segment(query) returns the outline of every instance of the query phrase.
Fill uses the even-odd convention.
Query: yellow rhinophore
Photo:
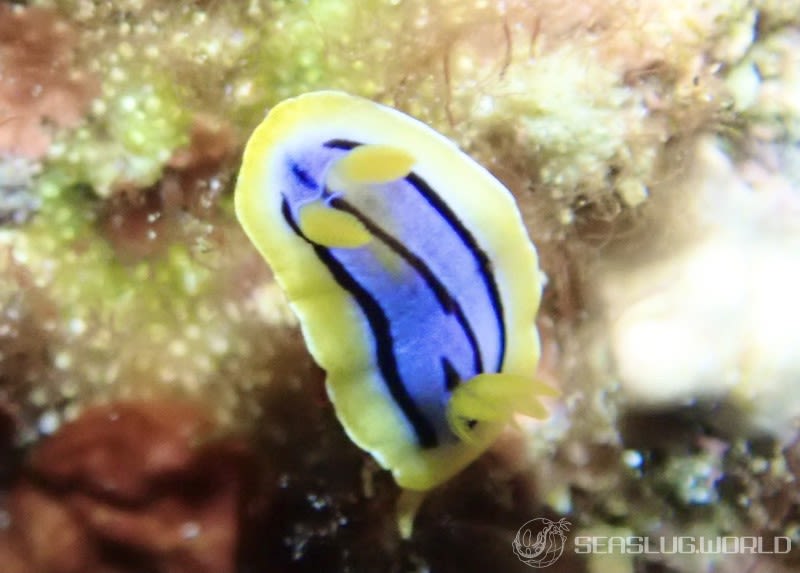
[[[351,214],[331,208],[319,201],[304,205],[300,208],[299,225],[306,237],[316,243],[330,247],[354,248],[362,246],[370,242],[371,236],[362,223]]]
[[[333,165],[330,175],[338,180],[354,183],[384,183],[398,180],[409,174],[415,162],[413,155],[403,149],[390,145],[373,145],[360,146],[352,150]]]

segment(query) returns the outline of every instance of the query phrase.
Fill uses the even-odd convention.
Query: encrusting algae
[[[571,522],[567,545],[553,571],[739,570],[746,565],[780,571],[796,569],[800,539],[795,401],[788,381],[798,369],[780,320],[792,307],[776,269],[793,269],[786,246],[796,239],[798,173],[800,4],[795,0],[658,1],[343,0],[207,2],[38,0],[0,5],[0,434],[0,569],[12,573],[77,573],[107,566],[116,571],[362,571],[387,570],[530,571],[510,550],[517,529],[535,516]],[[324,393],[323,373],[314,365],[271,272],[248,242],[235,218],[232,196],[244,141],[277,102],[311,91],[334,89],[409,113],[453,141],[512,191],[547,278],[537,325],[543,340],[538,377],[563,392],[546,421],[519,416],[488,453],[428,495],[410,540],[401,541],[393,513],[399,492],[387,473],[349,441]],[[712,556],[580,555],[571,550],[575,535],[617,535],[758,535],[789,538],[794,545],[787,555]],[[686,336],[653,336],[649,345],[631,346],[629,332],[676,333],[729,300],[696,285],[697,257],[732,253],[754,259],[751,288],[733,308],[740,325],[703,339],[702,362],[680,348]],[[126,437],[132,419],[145,420],[131,455],[128,487],[147,494],[120,502],[107,490],[107,442],[77,448],[79,435]],[[199,479],[207,453],[234,434],[238,454],[221,446],[232,468],[242,458],[254,462],[242,473],[221,471],[213,485]],[[196,495],[196,506],[134,462],[160,452]],[[208,422],[202,431],[158,430],[157,412],[183,412],[186,407]],[[45,448],[64,448],[63,463],[99,460],[76,480],[65,480]],[[203,519],[217,500],[224,509],[223,544],[206,543],[216,521]],[[166,523],[173,552],[153,542],[151,525]],[[50,537],[30,533],[66,531],[59,554],[44,550]],[[657,393],[647,390],[662,356],[671,358]],[[701,385],[707,362],[716,367],[714,394]],[[114,434],[114,412],[118,406],[125,419]],[[88,540],[104,530],[109,545]]]

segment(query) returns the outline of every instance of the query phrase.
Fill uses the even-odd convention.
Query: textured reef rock
[[[2,75],[0,86],[0,155],[8,154],[40,159],[49,151],[53,134],[58,128],[76,127],[97,93],[97,82],[87,73],[75,65],[76,32],[66,19],[49,10],[38,8],[23,9],[4,3],[0,7],[0,56]]]
[[[10,405],[4,401],[0,403],[0,488],[7,488],[14,476],[19,460],[18,452],[15,446],[15,440],[18,429],[18,423]]]
[[[0,569],[5,573],[300,571],[530,571],[510,551],[516,529],[533,517],[567,518],[571,524],[565,553],[551,570],[597,572],[796,571],[800,544],[796,305],[800,118],[800,3],[796,0],[624,0],[616,2],[547,0],[245,0],[233,2],[37,0],[0,4]],[[242,144],[269,108],[286,97],[322,88],[340,89],[396,107],[442,131],[499,177],[516,197],[548,278],[538,325],[543,338],[542,378],[563,390],[546,422],[521,418],[494,449],[423,503],[412,540],[400,539],[394,513],[399,493],[388,474],[349,441],[334,415],[285,299],[233,217],[231,192]],[[576,555],[571,544],[576,535],[786,535],[794,545],[789,555]]]
[[[233,441],[206,442],[214,426],[199,409],[182,404],[150,401],[111,404],[90,409],[35,449],[9,494],[7,524],[0,536],[0,566],[6,573],[109,571],[211,572],[217,573],[234,572],[243,494],[250,462],[243,446]]]

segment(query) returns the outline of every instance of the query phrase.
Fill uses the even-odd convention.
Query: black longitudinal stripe
[[[290,168],[293,174],[300,183],[307,188],[313,190],[317,190],[317,184],[315,180],[304,170],[296,163],[292,162],[290,164]]]
[[[452,210],[430,186],[420,177],[413,172],[405,178],[440,215],[456,233],[460,239],[471,253],[478,266],[484,284],[489,294],[498,327],[500,342],[500,350],[496,367],[497,372],[501,370],[505,355],[506,337],[502,302],[500,298],[498,288],[491,271],[491,264],[487,255],[480,247],[474,237],[458,218]],[[333,139],[323,143],[324,147],[335,149],[350,150],[363,144],[358,142],[342,139]]]
[[[476,372],[483,372],[483,360],[476,335],[461,306],[424,261],[394,237],[388,233],[368,217],[344,199],[334,196],[330,201],[331,207],[350,213],[363,224],[370,233],[383,242],[417,272],[433,292],[446,314],[453,314],[466,336],[473,353],[473,364]]]
[[[323,146],[327,148],[349,150],[362,145],[361,143],[343,139],[333,139],[324,143]]]
[[[285,220],[296,234],[312,245],[318,258],[325,264],[337,282],[352,295],[361,308],[366,317],[376,341],[377,359],[379,368],[393,399],[411,425],[421,448],[433,448],[439,444],[434,428],[419,410],[411,397],[400,376],[394,352],[389,320],[377,300],[357,281],[349,274],[341,263],[327,249],[308,240],[293,219],[288,203],[284,197],[282,204],[282,213]]]
[[[452,210],[430,186],[420,177],[412,172],[405,178],[426,200],[442,217],[454,231],[470,252],[477,263],[482,280],[488,292],[498,327],[500,343],[500,350],[497,364],[495,365],[496,371],[501,371],[505,354],[506,336],[503,315],[503,307],[498,288],[491,271],[491,263],[488,256],[480,247],[474,237],[458,218]]]
[[[457,387],[461,380],[461,377],[451,362],[446,357],[442,357],[441,360],[443,370],[445,377],[445,388],[448,392],[452,392]]]

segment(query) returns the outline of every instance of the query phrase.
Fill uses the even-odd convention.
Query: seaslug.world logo
[[[557,561],[563,553],[566,541],[566,534],[569,530],[570,522],[563,518],[556,522],[546,518],[534,518],[523,525],[518,531],[512,543],[512,548],[518,559],[530,567],[539,568],[548,567]]]

